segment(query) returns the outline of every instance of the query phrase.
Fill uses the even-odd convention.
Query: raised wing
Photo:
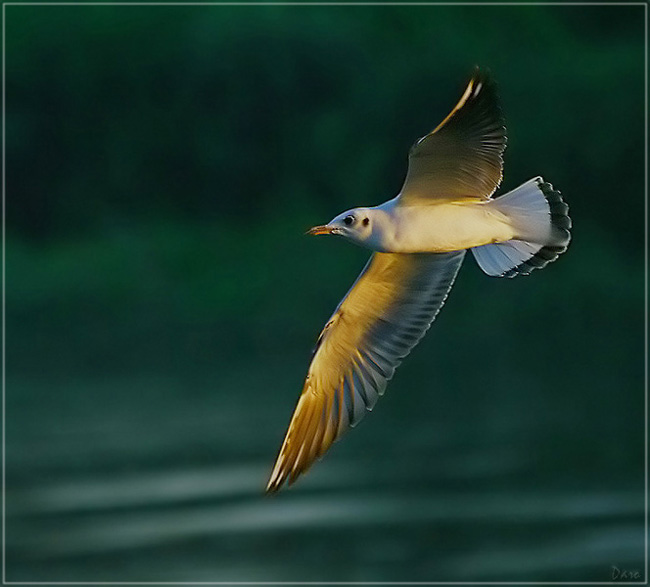
[[[475,198],[487,199],[501,183],[503,162],[502,155],[506,145],[506,132],[494,82],[487,74],[477,69],[458,103],[447,117],[432,132],[418,140],[410,149],[408,172],[400,194],[400,205],[426,204],[427,200]]]
[[[353,426],[373,407],[402,360],[423,336],[444,303],[465,255],[465,251],[438,254],[412,254],[374,253],[359,277],[324,328],[318,340],[304,386],[268,484],[267,491],[277,491],[288,478],[290,484],[330,447],[348,428]]]

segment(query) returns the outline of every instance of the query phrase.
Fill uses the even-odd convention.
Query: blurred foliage
[[[435,126],[454,104],[473,64],[491,68],[500,86],[510,137],[504,187],[511,188],[533,175],[543,174],[562,189],[580,219],[577,230],[593,222],[617,233],[629,249],[638,251],[642,233],[643,165],[643,31],[640,6],[491,7],[217,7],[11,6],[7,12],[7,210],[9,230],[37,239],[112,231],[123,224],[173,217],[190,221],[252,223],[300,209],[329,216],[356,203],[378,204],[398,192],[405,171],[406,153],[413,140]]]

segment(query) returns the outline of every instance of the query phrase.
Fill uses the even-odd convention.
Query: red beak
[[[332,234],[333,228],[327,225],[320,225],[314,227],[309,230],[308,230],[306,234],[311,235],[321,235]]]

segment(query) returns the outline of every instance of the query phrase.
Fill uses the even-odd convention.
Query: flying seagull
[[[407,176],[398,196],[376,207],[354,208],[309,231],[313,235],[338,235],[373,251],[365,268],[326,324],[317,341],[301,395],[267,486],[268,493],[278,491],[287,480],[291,484],[349,428],[355,426],[374,405],[402,360],[422,338],[443,305],[469,248],[481,269],[490,276],[515,277],[546,266],[566,250],[570,240],[568,207],[553,186],[537,176],[502,196],[491,198],[501,181],[506,132],[493,80],[486,72],[476,69],[457,105],[433,131],[416,141],[409,152]]]

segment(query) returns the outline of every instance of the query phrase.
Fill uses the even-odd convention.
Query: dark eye
[[[368,226],[369,222],[369,217],[368,219],[367,217],[363,219],[362,223],[364,226]]]
[[[348,226],[352,225],[354,223],[355,219],[353,215],[349,215],[344,218],[343,222]]]

